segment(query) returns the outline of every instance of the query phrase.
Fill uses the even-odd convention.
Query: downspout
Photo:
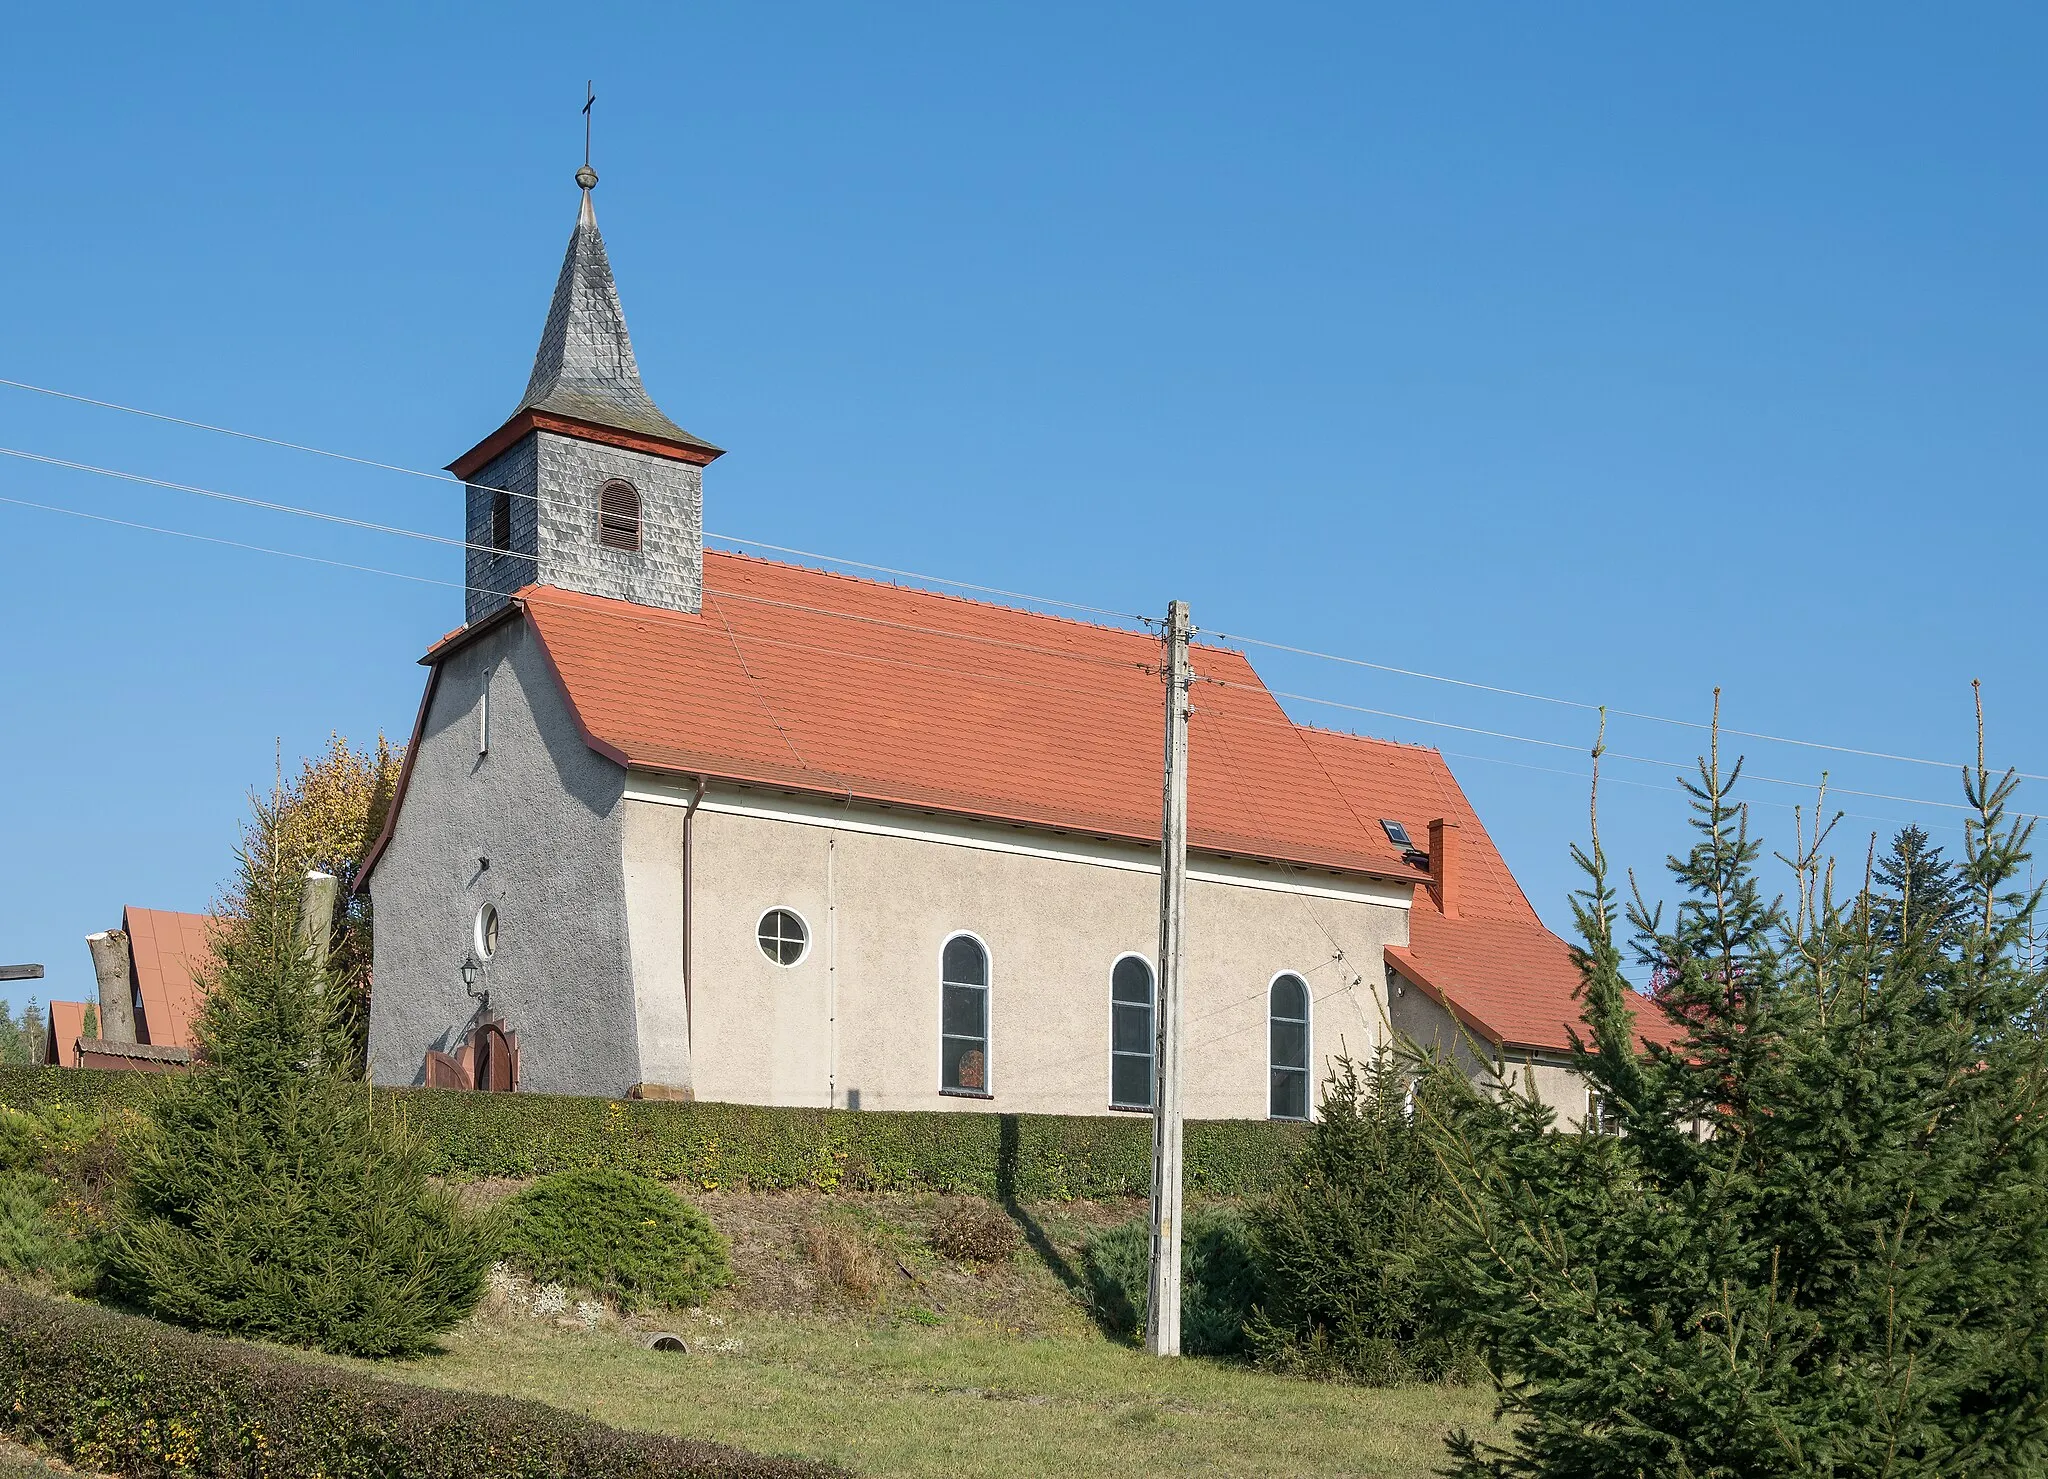
[[[692,1053],[692,1079],[694,1083],[694,1014],[692,1002],[692,991],[694,979],[693,958],[694,930],[693,925],[694,818],[706,792],[707,782],[700,776],[686,811],[683,824],[682,951],[686,1022],[686,1041]]]

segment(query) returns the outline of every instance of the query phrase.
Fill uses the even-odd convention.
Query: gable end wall
[[[621,840],[623,769],[587,748],[542,649],[524,620],[512,620],[444,660],[413,758],[410,782],[388,846],[373,873],[375,975],[370,1028],[370,1071],[375,1084],[420,1084],[426,1050],[450,1051],[477,1015],[460,975],[479,909],[488,901],[500,911],[499,946],[488,973],[491,1009],[519,1036],[522,1090],[619,1096],[640,1079],[630,961],[622,903]],[[490,676],[489,753],[478,754],[479,700]]]

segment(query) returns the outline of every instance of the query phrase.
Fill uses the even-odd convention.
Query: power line
[[[236,505],[529,562],[534,558],[451,537],[348,517],[302,506],[266,500],[1,446],[0,455],[193,495]],[[941,638],[975,643],[1101,666],[1123,667],[1129,664],[1035,644],[1011,642],[964,632],[918,625],[707,587],[707,593],[838,619],[859,622]],[[493,588],[471,588],[456,582],[428,581],[465,590],[487,590],[494,594],[510,594]],[[137,523],[136,527],[175,535],[181,532]],[[30,505],[58,512],[78,512],[49,505]],[[289,556],[292,552],[269,550]]]
[[[508,552],[458,539],[247,496],[64,459],[0,445],[0,455],[188,494],[234,504],[469,550],[484,551],[502,555]]]
[[[54,389],[0,376],[0,385],[87,405],[434,482],[456,488],[470,488],[531,500],[537,504],[582,513],[582,505],[551,498],[536,491],[501,488],[479,483],[468,483],[447,473],[428,471]],[[707,531],[705,538],[739,546],[750,546],[888,575],[1153,626],[1157,626],[1158,618],[896,568]],[[122,478],[135,475],[111,473]],[[15,453],[33,458],[37,454]]]
[[[503,597],[509,593],[492,588],[471,587],[466,584],[246,542],[124,519],[0,494],[0,503],[64,515],[104,524],[213,544],[228,548],[314,563],[358,573],[366,573],[449,589]],[[992,675],[976,670],[951,668],[870,654],[862,654],[751,634],[746,641],[898,666],[931,670],[1084,698],[1099,699],[1110,697],[1109,693],[1009,678],[998,680]],[[1366,710],[1354,705],[1337,705],[1405,721],[1440,726],[1563,749],[1574,749],[1578,747],[1487,730],[1376,710]],[[1590,773],[1553,767],[1537,766],[1481,754],[1439,750],[1439,754],[1491,764],[1501,765],[1583,780],[1590,779]],[[1607,781],[1639,789],[1650,789],[1682,795],[1681,787],[1611,776]],[[1240,714],[1231,717],[1238,722],[1264,723],[1293,728],[1293,720],[1268,720],[1256,715]],[[1954,804],[1884,796],[1908,804],[1967,810]],[[1896,825],[1906,819],[1845,812],[1850,817]],[[1077,655],[1049,649],[1028,649],[1048,655],[1080,660]],[[707,596],[760,600],[708,588]],[[1639,757],[1617,757],[1682,769],[1673,762],[1643,760]],[[1795,803],[1760,800],[1757,804],[1790,809]],[[1836,794],[1879,796],[1883,793],[1866,793],[1831,787]],[[965,634],[933,632],[937,635],[959,636],[962,640],[985,641]],[[796,608],[824,615],[845,615],[816,608]],[[874,618],[864,618],[886,626],[900,626]],[[1804,783],[1777,781],[1776,784],[1803,786]],[[909,628],[914,631],[934,631],[926,628]],[[1335,703],[1329,700],[1312,699],[1316,702]],[[1242,689],[1248,685],[1227,684]],[[1762,781],[1769,778],[1751,777]]]
[[[1,495],[0,502],[122,527],[219,545],[231,548],[321,564],[348,570],[386,576],[418,583],[465,591],[477,589],[453,582],[374,567],[182,530],[174,529],[48,504]]]
[[[1350,656],[1324,652],[1260,638],[1212,631],[1208,634],[1220,642],[1234,642],[1442,684],[1592,712],[1604,709],[1609,715],[1704,731],[1715,727],[1710,724],[1614,707],[1384,664]],[[1955,763],[1732,728],[1724,725],[1718,731],[1724,735],[1889,761],[1950,769],[1965,768]],[[2044,776],[2026,775],[2027,779],[2048,779]]]
[[[65,391],[1,376],[0,385],[73,402],[458,487],[472,486],[583,512],[582,507],[533,492],[469,484],[446,473],[427,471]],[[1375,671],[1588,712],[1604,707],[1591,702],[1387,664],[1248,635],[1211,631],[1208,635],[1220,642],[1234,642]],[[954,588],[1155,626],[1155,618],[769,543],[707,532],[706,538]],[[1719,732],[1729,736],[1884,761],[1956,770],[1967,768],[1957,763],[1722,726]],[[283,507],[256,500],[20,452],[9,454],[286,512]],[[469,548],[484,548],[460,541],[307,510],[288,510],[333,522]],[[1609,715],[1701,731],[1713,726],[1697,721],[1608,706]],[[1488,734],[1493,732],[1359,707],[1360,712]],[[2024,780],[2048,780],[2048,775],[2017,771]],[[1913,798],[1881,797],[1911,802]]]
[[[1585,746],[1369,707],[1309,694],[1217,680],[1207,680],[1222,686],[1382,717],[1573,753],[1585,753]],[[1967,811],[1975,809],[1964,804],[1861,790],[1829,785],[1830,792],[1909,804]],[[1604,749],[1604,757],[1683,771],[1691,768],[1684,763]],[[1745,778],[1761,783],[1814,790],[1815,782],[1789,780],[1745,772]],[[2040,779],[2021,772],[2015,772],[2029,779]]]
[[[241,505],[446,545],[487,549],[449,538],[201,487],[0,447],[0,454],[203,496]],[[839,620],[862,623],[947,640],[955,640],[1114,669],[1148,666],[1094,657],[1033,644],[1015,642],[785,601],[707,586],[707,596],[754,603]],[[468,592],[505,596],[507,592],[285,550],[15,498],[0,501],[109,524],[358,571]],[[1218,686],[1270,695],[1384,718],[1580,754],[1582,746],[1340,701],[1317,695],[1252,686],[1219,679],[1204,679]],[[1953,811],[1971,811],[1963,804],[1837,786],[1829,788],[1836,794]],[[1678,770],[1687,768],[1678,762],[1610,750],[1614,759]],[[752,635],[745,640],[813,650],[829,655],[861,656],[833,649]],[[1752,774],[1748,777],[1756,782],[1807,790],[1813,783]],[[875,657],[870,660],[910,667],[929,667],[939,671],[964,672],[905,660]],[[1099,697],[1054,685],[1033,685],[1082,696]],[[1896,823],[1899,819],[1855,814],[1861,819]],[[1495,763],[1513,764],[1477,755],[1464,757]],[[1613,777],[1618,783],[1641,786],[1649,784]],[[1248,722],[1266,722],[1253,715],[1238,715]],[[1675,791],[1676,787],[1653,787]]]

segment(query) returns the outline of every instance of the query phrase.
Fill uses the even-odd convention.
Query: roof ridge
[[[987,610],[1013,613],[1084,629],[1130,637],[1142,637],[1150,634],[1132,629],[988,599],[811,565],[747,553],[742,550],[716,550],[707,548],[704,556],[741,561],[884,590],[900,591]],[[1244,657],[1237,649],[1213,644],[1190,643],[1206,650],[1229,652]]]
[[[1312,734],[1323,735],[1365,743],[1419,751],[1428,754],[1441,754],[1441,749],[1425,742],[1404,741],[1316,724],[1310,721],[1292,720],[1296,728]]]

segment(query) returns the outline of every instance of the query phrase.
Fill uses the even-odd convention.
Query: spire
[[[579,214],[560,272],[525,396],[515,413],[536,410],[710,450],[710,445],[684,431],[659,410],[644,389],[591,199],[597,176],[587,163],[575,175],[583,194]]]

